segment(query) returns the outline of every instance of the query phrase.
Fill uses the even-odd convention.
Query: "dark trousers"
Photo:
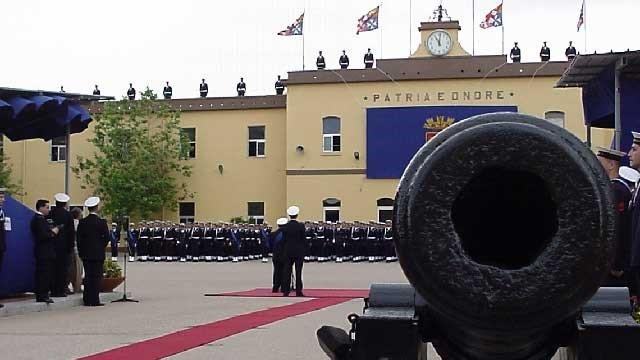
[[[52,282],[53,280],[51,291],[54,296],[59,296],[66,295],[67,287],[68,284],[67,279],[70,258],[69,257],[69,252],[65,250],[57,252],[53,267]]]
[[[273,259],[273,291],[277,291],[281,289],[281,287],[284,289],[283,285],[282,287],[283,275],[284,267],[285,265],[283,261]]]
[[[288,293],[291,291],[290,286],[291,280],[292,266],[295,265],[296,283],[296,292],[299,293],[303,291],[302,273],[304,258],[302,257],[290,257],[285,260],[285,264],[283,273],[282,284],[282,293]]]
[[[84,288],[83,297],[84,305],[94,305],[100,303],[99,296],[100,286],[103,275],[103,260],[83,260],[83,264],[85,276],[84,281]]]
[[[51,288],[53,271],[54,267],[54,259],[36,259],[35,280],[35,287],[36,301],[41,301],[49,298]]]
[[[118,257],[118,247],[119,241],[113,241],[112,239],[110,246],[111,244],[111,251],[112,257]]]

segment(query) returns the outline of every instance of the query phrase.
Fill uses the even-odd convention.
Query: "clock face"
[[[440,30],[435,31],[427,38],[426,43],[428,49],[432,55],[439,56],[443,56],[449,53],[452,47],[452,40],[450,36],[447,32]]]

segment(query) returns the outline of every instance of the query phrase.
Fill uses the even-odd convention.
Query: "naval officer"
[[[68,289],[67,284],[68,269],[70,265],[72,252],[74,247],[75,237],[75,232],[74,228],[73,217],[66,207],[70,199],[67,194],[61,193],[54,194],[56,204],[55,208],[50,211],[49,216],[55,226],[59,227],[59,233],[54,237],[55,255],[52,291],[52,297],[66,297]]]
[[[633,283],[632,288],[639,289],[640,281],[640,204],[639,187],[636,186],[631,202],[631,242],[630,265],[631,276]],[[640,133],[636,132],[632,132],[633,139],[633,143],[628,153],[630,166],[636,170],[640,170]],[[632,314],[637,317],[640,311],[640,303],[637,294],[630,299],[632,306]]]
[[[83,262],[85,277],[83,300],[85,306],[104,306],[100,303],[99,296],[100,285],[103,275],[103,266],[105,258],[105,248],[109,242],[110,235],[107,222],[98,215],[100,200],[98,197],[91,197],[86,200],[84,204],[89,209],[89,215],[79,221],[77,233],[78,251]]]
[[[305,239],[305,228],[304,224],[297,221],[300,210],[298,206],[290,206],[287,211],[290,220],[283,230],[284,236],[284,249],[285,265],[283,273],[282,291],[284,296],[289,296],[290,290],[290,283],[292,268],[295,264],[296,282],[296,296],[300,297],[304,296],[303,291],[302,271],[306,246]]]

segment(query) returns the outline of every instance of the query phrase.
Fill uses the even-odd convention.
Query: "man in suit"
[[[35,251],[36,267],[35,274],[36,286],[35,290],[36,296],[36,302],[43,302],[49,304],[53,303],[50,294],[55,256],[56,256],[54,237],[60,232],[59,228],[53,226],[53,222],[51,219],[47,220],[50,210],[49,201],[41,199],[36,202],[36,212],[31,221],[31,230],[35,239]]]
[[[298,206],[290,206],[287,211],[291,221],[283,228],[284,240],[284,245],[285,267],[283,273],[282,291],[284,296],[289,296],[290,290],[290,282],[292,267],[295,264],[296,278],[296,296],[300,297],[304,296],[303,292],[302,271],[306,246],[305,235],[305,225],[297,221],[300,210]]]
[[[98,214],[100,199],[97,197],[90,197],[85,201],[85,205],[91,214],[80,220],[77,232],[78,251],[83,262],[85,277],[83,300],[85,306],[104,306],[100,303],[99,296],[99,291],[103,273],[103,265],[105,258],[105,248],[109,242],[110,235],[108,226],[106,220],[100,218]]]
[[[6,243],[5,236],[6,238],[5,229],[5,214],[3,208],[5,197],[6,188],[0,188],[0,272],[2,269],[2,262],[4,254],[6,251]],[[0,304],[0,308],[4,308],[4,305]]]
[[[59,193],[54,196],[56,203],[56,207],[50,211],[49,218],[53,221],[53,225],[59,227],[59,232],[54,238],[55,250],[56,254],[54,264],[54,268],[52,294],[53,297],[66,297],[68,291],[67,282],[68,271],[70,264],[72,251],[74,247],[75,237],[75,233],[72,214],[67,210],[67,204],[71,198],[67,194]]]
[[[640,289],[640,204],[639,187],[637,185],[631,201],[631,241],[630,266],[630,271],[631,281],[633,281],[632,288],[636,290]],[[628,153],[630,167],[640,171],[640,133],[636,132],[632,132],[633,140],[632,146]],[[632,314],[636,319],[640,318],[640,300],[636,292],[636,296],[632,295],[630,301],[632,305]]]

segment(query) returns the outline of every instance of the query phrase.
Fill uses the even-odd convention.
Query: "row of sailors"
[[[273,250],[273,242],[270,225],[236,224],[218,223],[174,224],[166,222],[143,222],[136,226],[133,222],[125,234],[129,251],[129,261],[178,261],[182,262],[215,261],[219,262],[228,261],[236,262],[261,259],[266,263]],[[309,222],[305,223],[305,237],[307,245],[306,261],[328,262],[397,261],[390,223],[372,222],[339,223]],[[113,260],[117,260],[121,231],[114,222],[111,232],[111,248]]]

